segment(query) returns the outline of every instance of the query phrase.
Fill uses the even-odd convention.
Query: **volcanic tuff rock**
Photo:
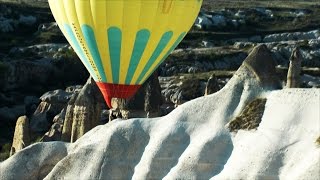
[[[16,153],[24,148],[30,144],[30,137],[29,124],[29,120],[26,116],[22,116],[20,117],[19,117],[16,123],[16,124],[13,141],[10,153],[10,156],[14,155]]]
[[[57,141],[61,141],[62,130],[64,122],[66,111],[64,108],[60,113],[53,118],[53,124],[47,133],[46,132],[42,138],[41,138],[40,142]]]
[[[62,140],[74,142],[88,131],[100,124],[103,100],[101,93],[93,79],[90,77],[87,82],[78,94],[76,92],[70,100],[67,107],[66,112],[62,134]]]
[[[73,144],[56,142],[35,144],[29,147],[0,164],[0,172],[0,178],[7,179],[26,179],[43,178],[48,179],[71,178],[80,174],[83,179],[129,179],[150,179],[154,178],[175,179],[229,179],[284,178],[295,179],[319,177],[319,150],[314,143],[320,132],[317,128],[319,124],[319,116],[314,116],[318,110],[319,102],[314,99],[320,95],[318,90],[312,89],[271,91],[278,87],[278,83],[271,73],[275,71],[272,65],[272,59],[262,59],[257,52],[267,55],[266,48],[261,46],[254,49],[252,53],[245,61],[226,86],[217,93],[190,101],[180,106],[171,113],[161,118],[147,119],[116,120],[103,126],[99,126],[84,135]],[[261,123],[256,131],[246,131],[240,130],[236,133],[230,133],[225,126],[232,119],[241,113],[247,104],[258,97],[266,97],[267,101]],[[298,108],[301,116],[292,116]],[[22,165],[28,160],[28,168]],[[308,131],[299,131],[300,127]],[[274,111],[279,112],[275,118]],[[306,150],[305,146],[311,147]],[[265,77],[270,76],[271,80]],[[37,156],[32,156],[36,152]]]
[[[302,58],[301,53],[299,49],[300,48],[295,48],[292,52],[292,54],[290,58],[290,63],[288,72],[287,77],[287,83],[286,87],[289,88],[298,88],[300,87],[301,79],[300,81],[301,66]]]
[[[52,121],[55,115],[59,114],[61,111],[66,105],[72,94],[71,92],[67,92],[63,90],[55,90],[46,93],[39,98],[42,100],[41,102],[34,113],[33,114],[30,119],[30,126],[32,131],[40,133],[41,132],[45,132],[48,130],[52,123]]]

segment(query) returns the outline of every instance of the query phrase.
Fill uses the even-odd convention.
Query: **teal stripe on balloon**
[[[184,32],[180,34],[177,40],[176,40],[172,46],[163,57],[154,68],[152,71],[152,73],[155,69],[159,68],[158,67],[170,54],[178,45],[182,40],[186,34],[186,32]],[[142,80],[144,78],[139,79],[141,80],[138,79],[138,84],[142,84],[143,83]]]
[[[111,66],[113,78],[113,83],[119,83],[120,62],[121,48],[122,34],[121,30],[117,27],[111,27],[107,30],[108,38],[109,50],[110,54]]]
[[[140,61],[143,53],[145,49],[147,44],[150,37],[150,31],[146,29],[143,29],[137,32],[135,41],[134,46],[131,57],[130,62],[127,73],[125,82],[126,84],[130,84],[135,72]]]
[[[178,38],[172,46],[168,51],[165,56],[161,59],[155,67],[153,71],[158,68],[158,67],[171,53],[178,45],[182,40],[186,34],[186,32],[184,32],[180,34]]]
[[[92,56],[93,60],[101,78],[102,82],[107,82],[107,80],[103,66],[101,59],[101,58],[96,41],[94,32],[92,28],[90,26],[86,25],[82,25],[82,27],[81,27],[83,35],[88,46],[90,52]]]
[[[137,82],[136,80],[136,84],[140,84],[138,83],[140,82],[151,67],[159,56],[163,50],[165,48],[172,37],[173,33],[172,31],[167,31],[169,32],[164,33],[161,38],[157,46],[147,63],[139,76]]]
[[[70,39],[74,49],[77,54],[80,58],[82,62],[83,62],[90,74],[96,82],[98,80],[97,76],[94,72],[93,69],[90,64],[89,61],[82,50],[80,45],[70,26],[68,24],[64,24],[64,28],[67,34],[67,35]]]

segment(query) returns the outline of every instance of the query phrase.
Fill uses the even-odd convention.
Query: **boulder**
[[[26,147],[30,144],[30,137],[29,124],[29,120],[26,116],[22,116],[20,117],[19,117],[16,123],[16,124],[13,141],[10,153],[10,156],[14,155],[16,153]]]

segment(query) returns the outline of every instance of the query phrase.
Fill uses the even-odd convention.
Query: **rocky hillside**
[[[87,102],[95,103],[95,100],[89,101],[86,95],[90,94],[90,89],[97,88],[89,84],[85,85],[89,75],[63,36],[55,23],[46,0],[0,0],[0,132],[0,161],[8,158],[12,145],[21,149],[35,142],[57,140],[73,141],[98,124],[103,124],[112,119],[122,117],[146,117],[163,116],[186,102],[204,95],[217,92],[227,84],[255,46],[264,44],[272,54],[266,59],[274,59],[276,68],[275,76],[280,79],[280,89],[286,85],[289,63],[294,49],[298,47],[301,57],[301,82],[299,87],[308,88],[320,88],[320,3],[316,1],[274,1],[244,1],[204,0],[204,5],[192,29],[180,45],[159,68],[134,98],[127,102],[114,101],[119,108],[109,111],[102,102],[96,109],[88,108]],[[13,143],[15,128],[30,133],[29,142],[21,146],[20,139],[17,144]],[[82,124],[88,117],[92,123],[87,126]],[[27,126],[26,131],[20,126]],[[73,132],[75,139],[71,138]],[[94,111],[99,113],[94,116]],[[20,136],[17,132],[17,137],[24,138]],[[81,127],[77,128],[79,123]]]
[[[244,62],[224,88],[214,94],[196,99],[181,105],[169,114],[161,118],[145,119],[138,118],[125,121],[119,119],[105,125],[96,127],[79,139],[74,143],[53,142],[49,143],[39,143],[26,148],[0,164],[0,179],[72,179],[78,174],[84,179],[208,179],[289,179],[298,180],[302,179],[315,180],[319,178],[320,158],[320,149],[316,142],[319,135],[320,117],[318,112],[320,93],[319,89],[297,89],[275,90],[279,86],[275,72],[274,62],[263,59],[268,55],[267,46],[258,46],[254,51]],[[240,120],[250,107],[252,103],[259,101],[261,105],[259,109],[254,108],[249,113],[254,119],[242,119],[239,128],[231,124]]]

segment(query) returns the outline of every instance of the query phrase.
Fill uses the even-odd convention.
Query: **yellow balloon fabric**
[[[61,30],[88,70],[95,81],[105,83],[131,85],[141,85],[167,57],[179,43],[190,29],[199,12],[203,0],[49,0],[49,4],[52,12]]]

